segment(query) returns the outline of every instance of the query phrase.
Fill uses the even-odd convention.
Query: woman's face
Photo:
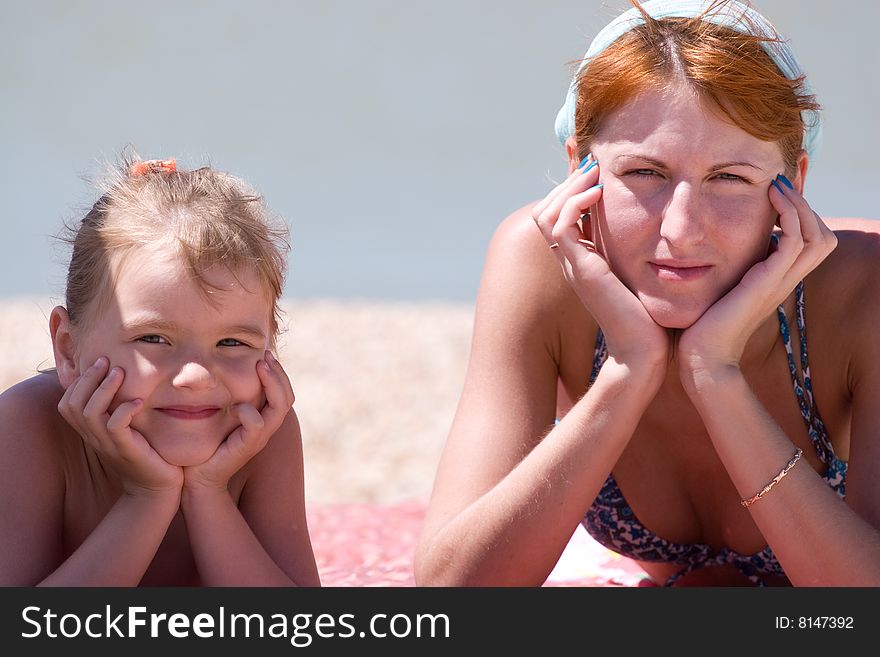
[[[592,145],[592,152],[599,164],[603,196],[593,216],[594,235],[616,275],[636,294],[656,323],[668,328],[685,328],[693,324],[711,305],[735,286],[750,267],[767,256],[769,237],[777,217],[767,195],[771,183],[785,166],[778,144],[759,140],[726,120],[720,113],[683,84],[661,91],[646,91],[607,118]]]

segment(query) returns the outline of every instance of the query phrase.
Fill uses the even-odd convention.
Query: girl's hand
[[[655,323],[639,300],[613,273],[604,257],[597,250],[589,218],[583,215],[602,198],[602,186],[598,185],[599,169],[597,161],[593,160],[583,164],[532,209],[531,216],[558,258],[566,278],[586,308],[596,320],[604,333],[610,357],[620,363],[649,363],[664,370],[668,359],[670,340],[668,331]]]
[[[256,369],[265,392],[266,402],[260,412],[253,405],[244,403],[236,405],[233,410],[241,424],[219,446],[211,458],[202,464],[184,468],[185,488],[208,488],[225,490],[231,477],[264,448],[270,438],[280,427],[291,408],[295,397],[288,377],[280,364],[270,352],[266,350],[265,359],[257,362]]]
[[[678,343],[682,379],[691,380],[694,373],[713,370],[718,367],[738,367],[747,341],[759,326],[788,296],[805,276],[819,265],[837,246],[837,238],[799,193],[793,189],[787,179],[780,175],[770,187],[768,194],[771,203],[778,212],[781,231],[777,248],[772,248],[768,257],[752,266],[744,275],[740,283],[708,309],[697,322],[683,332]]]
[[[122,480],[124,490],[130,494],[139,495],[173,491],[179,494],[183,483],[183,470],[167,462],[153,449],[144,436],[130,427],[131,421],[143,408],[142,400],[136,399],[120,404],[110,413],[109,408],[125,377],[124,371],[119,367],[109,368],[109,360],[102,356],[67,388],[58,405],[59,412],[80,435],[86,444],[96,451],[117,473]]]

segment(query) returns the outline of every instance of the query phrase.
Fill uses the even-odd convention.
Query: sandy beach
[[[421,302],[327,301],[284,301],[287,329],[279,340],[279,356],[294,385],[297,412],[303,431],[307,502],[311,504],[394,504],[411,500],[426,500],[430,493],[434,472],[459,396],[469,352],[473,307],[469,304]],[[0,316],[0,391],[54,363],[46,322],[54,301],[41,298],[5,299]]]

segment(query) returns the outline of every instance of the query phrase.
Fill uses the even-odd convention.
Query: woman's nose
[[[214,375],[210,369],[205,363],[198,360],[189,360],[180,367],[173,378],[172,383],[175,387],[183,388],[202,389],[208,389],[213,388],[216,384],[216,380]]]
[[[672,194],[663,211],[660,224],[660,234],[671,246],[686,246],[699,243],[704,238],[704,219],[699,200],[699,192],[694,187],[687,183],[678,183],[672,190]]]

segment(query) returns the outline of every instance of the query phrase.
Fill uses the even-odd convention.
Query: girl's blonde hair
[[[178,170],[174,162],[143,162],[128,154],[112,171],[100,197],[78,225],[69,225],[62,239],[73,246],[66,282],[66,306],[72,325],[81,327],[112,298],[113,286],[111,263],[122,259],[130,250],[151,246],[174,248],[194,278],[205,292],[209,286],[202,273],[220,264],[233,272],[245,269],[256,270],[273,305],[271,320],[272,342],[278,334],[281,318],[278,302],[283,292],[289,246],[287,226],[270,214],[262,197],[240,178],[208,167],[187,171]]]

